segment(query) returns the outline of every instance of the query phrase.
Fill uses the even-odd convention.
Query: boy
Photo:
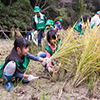
[[[37,35],[38,39],[38,46],[42,47],[41,46],[41,39],[45,29],[46,25],[46,23],[47,19],[45,15],[40,12],[40,8],[37,6],[35,6],[34,10],[35,16],[33,18],[33,25],[35,32],[34,33],[39,35]]]
[[[33,27],[28,27],[27,30],[28,31],[27,36],[27,40],[32,40],[32,34],[31,33],[33,29],[31,28]]]
[[[55,27],[56,30],[61,30],[62,26],[61,24],[63,21],[64,20],[60,19],[56,22]]]

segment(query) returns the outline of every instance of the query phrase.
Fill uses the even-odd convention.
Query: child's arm
[[[21,78],[26,78],[24,79],[28,78],[29,75],[24,74],[17,71],[16,70],[15,75],[16,77]]]
[[[28,79],[28,81],[31,81],[39,77],[34,77],[33,75],[29,75],[20,73],[17,71],[16,70],[15,76],[22,79],[25,78],[23,79]]]
[[[46,49],[45,53],[46,51],[46,58],[50,58],[52,56],[50,54]]]
[[[39,61],[39,57],[37,57],[29,53],[27,53],[27,58],[31,59],[32,60]]]
[[[52,67],[51,62],[47,64],[47,68],[49,72],[53,72],[53,68]],[[46,58],[50,58],[51,57],[50,53],[46,50]]]
[[[27,53],[27,58],[37,61],[44,61],[45,58],[37,57],[29,53]],[[47,60],[49,60],[48,58]]]
[[[53,68],[52,67],[51,62],[47,64],[47,68],[49,72],[53,72]],[[58,73],[60,66],[61,68],[61,63],[60,62],[58,66],[55,66],[55,69]],[[46,50],[46,57],[49,58],[51,57],[50,53]]]

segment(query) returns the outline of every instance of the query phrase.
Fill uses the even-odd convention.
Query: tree
[[[1,0],[2,3],[6,6],[10,5],[10,7],[12,3],[18,1],[16,0]]]

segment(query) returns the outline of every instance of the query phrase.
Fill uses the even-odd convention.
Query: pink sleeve
[[[50,58],[51,57],[50,53],[46,50],[46,58]]]
[[[50,58],[51,57],[50,53],[46,50],[46,58]],[[51,61],[48,65],[47,63],[47,68],[50,67],[52,68],[51,63]]]

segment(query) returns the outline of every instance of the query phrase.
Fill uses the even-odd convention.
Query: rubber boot
[[[3,73],[6,79],[6,83],[5,81],[4,85],[7,91],[10,91],[14,89],[13,85],[12,84],[12,79],[13,73],[12,75],[8,75],[4,73],[6,72]]]

